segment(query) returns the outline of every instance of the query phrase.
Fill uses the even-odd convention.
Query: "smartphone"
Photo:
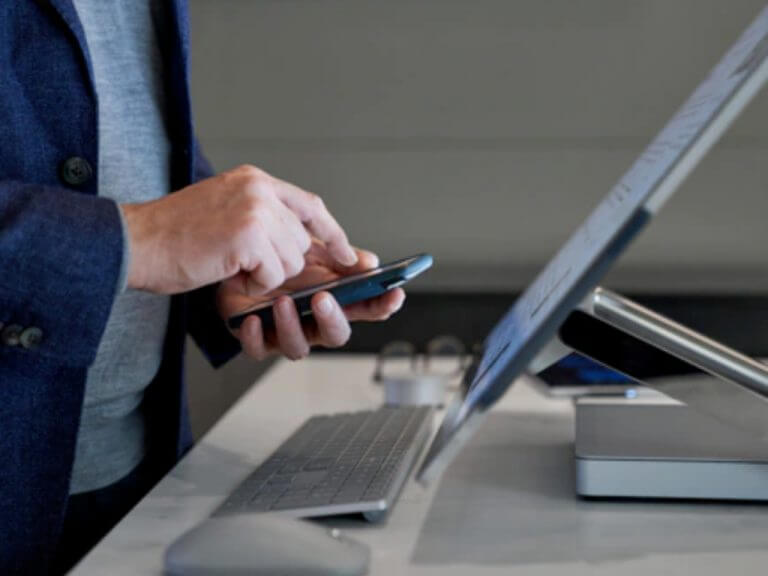
[[[428,254],[420,254],[392,262],[364,272],[340,278],[336,280],[308,287],[288,294],[295,302],[301,320],[312,317],[311,297],[318,292],[325,291],[331,293],[339,304],[343,306],[377,297],[407,282],[432,266],[433,258]],[[260,317],[263,329],[275,326],[271,308],[276,300],[271,300],[239,312],[228,319],[228,324],[231,329],[238,329],[248,315],[256,314]]]

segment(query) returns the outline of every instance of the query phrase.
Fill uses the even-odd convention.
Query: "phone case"
[[[312,296],[319,291],[329,291],[341,306],[377,297],[408,281],[431,267],[433,260],[430,254],[422,254],[396,261],[366,272],[340,279],[334,282],[307,288],[289,295],[294,299],[300,318],[308,319],[312,316],[311,303]],[[257,314],[261,320],[263,330],[274,327],[271,301],[255,308],[244,311],[228,319],[228,324],[231,329],[238,329],[248,315]]]

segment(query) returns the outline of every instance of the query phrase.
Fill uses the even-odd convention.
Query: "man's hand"
[[[343,309],[338,304],[330,293],[324,292],[314,294],[312,301],[314,322],[302,324],[292,299],[287,296],[279,297],[273,309],[275,329],[264,334],[259,317],[255,315],[248,316],[235,334],[240,340],[245,353],[259,360],[263,359],[273,353],[280,353],[291,359],[299,359],[307,356],[311,346],[337,347],[345,344],[350,336],[350,321],[375,321],[387,319],[401,307],[406,296],[402,289],[397,288],[375,299],[353,304]],[[276,291],[259,298],[251,298],[243,295],[242,276],[221,283],[218,292],[219,311],[225,319],[244,309],[282,294],[370,269],[378,266],[378,258],[370,252],[357,250],[357,264],[350,267],[340,266],[322,243],[315,240],[306,257],[306,265],[301,273],[287,282]]]
[[[252,166],[243,166],[199,182],[153,202],[122,206],[132,253],[128,279],[128,287],[164,294],[184,292],[234,277],[233,286],[237,285],[244,294],[255,297],[275,289],[304,270],[305,255],[312,245],[312,235],[324,243],[328,257],[336,264],[354,266],[358,257],[351,247],[343,230],[327,210],[319,197],[273,177]]]

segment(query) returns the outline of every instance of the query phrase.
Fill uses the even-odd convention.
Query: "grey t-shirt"
[[[143,202],[161,197],[170,191],[170,144],[166,128],[162,65],[158,42],[161,0],[73,0],[84,31],[91,59],[98,103],[98,193],[121,204]],[[78,493],[98,489],[114,483],[132,471],[145,455],[149,441],[142,406],[144,391],[159,370],[171,298],[132,290],[122,290],[116,297],[94,364],[88,370],[82,417],[69,493]],[[130,258],[126,237],[125,269]]]

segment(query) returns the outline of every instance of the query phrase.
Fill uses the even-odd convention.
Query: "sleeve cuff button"
[[[19,340],[22,347],[29,350],[37,348],[42,340],[43,336],[43,333],[41,329],[37,327],[28,327],[20,334]]]
[[[20,325],[12,324],[5,327],[0,334],[0,339],[5,346],[14,347],[19,345],[21,340],[21,336],[24,330]]]

